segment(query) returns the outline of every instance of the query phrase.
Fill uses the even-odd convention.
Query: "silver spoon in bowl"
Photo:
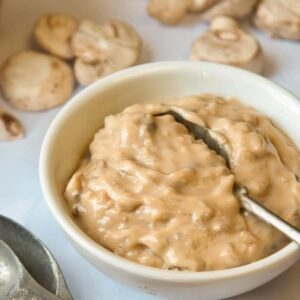
[[[247,191],[245,187],[239,186],[235,186],[234,189],[235,196],[239,199],[242,207],[267,223],[269,223],[288,237],[300,245],[300,231],[294,226],[290,224],[274,213],[265,207],[249,196]],[[156,114],[153,116],[158,116],[169,115],[173,116],[176,122],[180,123],[186,127],[190,133],[194,135],[196,139],[200,139],[204,141],[210,149],[215,151],[219,155],[223,157],[228,167],[230,164],[229,158],[225,148],[226,147],[221,146],[217,140],[213,136],[213,135],[209,129],[188,120],[183,117],[182,114],[174,110],[168,110],[168,111]],[[178,111],[185,111],[181,107]]]

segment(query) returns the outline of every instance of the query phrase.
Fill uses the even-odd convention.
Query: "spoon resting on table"
[[[60,298],[49,292],[35,281],[24,267],[18,258],[9,246],[4,242],[0,239],[0,291],[1,299],[6,300],[14,299],[17,300],[30,300],[34,299],[41,300],[59,300]]]
[[[246,188],[242,186],[234,186],[234,193],[240,202],[242,207],[264,221],[270,224],[291,239],[300,245],[300,231],[294,226],[284,220],[276,214],[272,212],[268,209],[249,196]],[[228,154],[224,146],[220,145],[217,139],[213,137],[213,134],[210,129],[190,121],[183,117],[183,113],[185,110],[181,108],[176,108],[162,113],[154,114],[154,116],[158,116],[169,115],[173,116],[176,122],[180,123],[186,127],[190,133],[192,133],[196,139],[201,139],[210,149],[214,151],[219,155],[223,157],[228,167],[230,166]]]

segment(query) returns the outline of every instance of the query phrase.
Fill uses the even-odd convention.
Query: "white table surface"
[[[48,246],[61,266],[71,291],[75,299],[86,300],[107,300],[134,299],[158,300],[159,298],[139,292],[115,282],[103,275],[83,259],[70,245],[48,209],[42,195],[39,182],[38,166],[39,154],[43,138],[49,125],[61,108],[39,113],[28,113],[16,111],[10,107],[0,98],[0,104],[17,115],[25,125],[27,132],[26,138],[20,141],[0,144],[0,213],[10,217],[21,223],[34,233]],[[168,60],[183,60],[187,59],[192,41],[205,30],[206,25],[198,22],[196,17],[189,17],[182,25],[175,27],[168,27],[160,25],[153,19],[148,17],[145,11],[146,0],[16,0],[4,0],[0,17],[0,64],[9,55],[17,51],[29,47],[31,29],[37,17],[44,13],[55,12],[63,12],[73,14],[79,18],[86,17],[101,22],[111,18],[119,18],[127,21],[136,27],[144,40],[144,47],[141,62],[146,62]],[[266,55],[264,75],[300,97],[300,43],[281,40],[272,40],[264,34],[253,30],[257,37],[261,42]],[[263,300],[267,299],[278,300],[295,300],[300,299],[300,261],[286,272],[275,280],[252,292],[230,299],[234,300]]]

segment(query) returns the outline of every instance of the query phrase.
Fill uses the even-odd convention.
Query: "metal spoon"
[[[48,291],[62,300],[72,300],[72,296],[71,296],[61,270],[50,252],[40,240],[22,226],[9,218],[0,215],[0,239],[6,243],[13,251],[24,266],[27,271],[29,272],[36,282]],[[1,285],[0,283],[0,299],[4,299],[2,294]],[[16,281],[13,283],[18,287],[18,282]],[[0,279],[2,269],[0,265]]]
[[[249,196],[245,187],[235,186],[234,191],[235,195],[240,201],[243,208],[248,211],[252,213],[261,219],[270,224],[294,241],[300,245],[300,231],[295,227],[284,220],[280,217],[263,206],[255,200]],[[223,157],[227,165],[230,166],[230,163],[228,155],[224,146],[221,146],[217,140],[213,137],[213,133],[208,129],[198,124],[192,122],[184,118],[181,113],[173,110],[171,110],[161,113],[154,115],[156,116],[171,115],[174,117],[175,121],[182,124],[194,135],[196,139],[200,139],[204,141],[210,149],[215,151],[215,152]],[[177,110],[183,112],[184,110],[180,108]]]
[[[0,240],[0,294],[2,295],[1,299],[15,299],[30,300],[34,299],[53,300],[59,300],[59,298],[49,292],[41,286],[35,281],[24,267],[15,254],[7,244]]]

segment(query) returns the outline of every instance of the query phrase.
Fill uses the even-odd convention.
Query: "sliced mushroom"
[[[71,38],[74,33],[77,29],[78,25],[77,20],[73,17],[69,15],[64,15],[59,14],[55,15],[44,15],[38,20],[34,29],[34,34],[35,38],[38,43],[43,49],[49,53],[60,57],[66,59],[70,59],[74,57],[70,43]]]
[[[75,62],[74,66],[74,70],[76,78],[81,85],[87,86],[95,81],[100,78],[115,71],[109,66],[111,65],[104,61],[92,63],[85,63],[82,59],[78,58]]]
[[[77,57],[74,68],[76,77],[81,84],[87,85],[104,76],[119,70],[133,65],[137,63],[140,55],[142,42],[136,31],[129,25],[121,21],[115,20],[99,25],[87,20],[85,20],[80,23],[78,30],[74,35],[72,39],[72,48],[75,55]]]
[[[24,129],[21,123],[17,118],[10,114],[10,113],[6,112],[0,108],[0,141],[10,141],[20,139],[24,136]]]
[[[202,19],[207,20],[211,20],[215,17],[218,16],[222,16],[222,15],[240,19],[244,18],[249,15],[253,12],[257,4],[258,0],[217,0],[215,4],[208,8],[202,15]]]
[[[274,37],[290,39],[295,40],[300,40],[300,0],[263,0],[259,5],[256,14],[254,18],[254,22],[256,26],[263,30],[267,32]]]
[[[25,51],[9,57],[1,68],[0,77],[0,86],[5,99],[13,106],[21,110],[32,111],[43,110],[51,108],[65,102],[71,96],[74,86],[74,81],[71,68],[63,61],[53,56],[31,51]]]
[[[263,60],[261,47],[254,37],[243,31],[235,20],[229,17],[222,16],[212,19],[210,30],[205,33],[194,42],[192,48],[190,56],[190,60],[198,60],[209,61],[236,66],[242,68],[247,69],[253,72],[260,73],[262,70]]]
[[[190,5],[189,3],[188,11],[194,13],[199,13],[204,11],[209,8],[219,0],[191,0]]]
[[[160,22],[171,25],[174,25],[180,22],[186,15],[188,9],[190,5],[190,0],[150,0],[148,3],[147,10],[149,15],[159,20]]]

